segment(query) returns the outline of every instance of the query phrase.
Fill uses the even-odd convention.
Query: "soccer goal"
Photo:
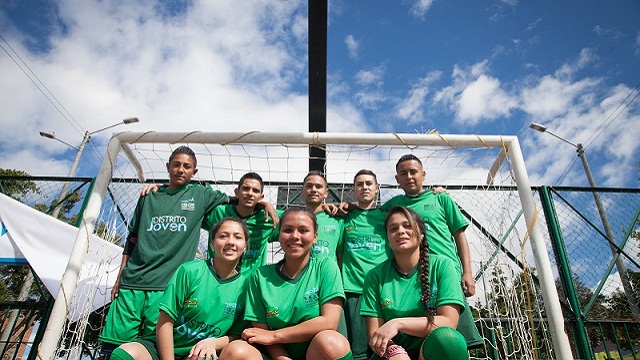
[[[265,182],[265,199],[282,208],[297,202],[303,178],[309,170],[309,148],[314,147],[325,151],[324,168],[330,187],[330,203],[352,198],[351,186],[355,173],[362,168],[374,171],[382,188],[379,201],[383,203],[400,192],[394,179],[396,162],[401,155],[412,153],[422,160],[427,176],[424,186],[444,186],[471,223],[466,232],[470,243],[472,264],[476,280],[477,294],[468,299],[485,340],[484,348],[471,355],[476,358],[544,358],[572,359],[571,347],[566,333],[550,260],[540,228],[541,221],[531,189],[518,140],[516,136],[376,133],[214,133],[200,132],[178,133],[147,132],[143,133],[123,132],[112,137],[91,193],[67,268],[42,342],[38,350],[39,358],[80,357],[85,344],[87,327],[99,330],[100,321],[95,319],[96,310],[81,304],[93,301],[95,297],[108,297],[109,293],[89,286],[79,286],[78,278],[116,276],[106,266],[88,269],[83,266],[89,250],[89,234],[95,233],[115,243],[126,235],[126,225],[133,212],[140,188],[145,181],[164,183],[168,179],[165,165],[172,150],[181,145],[189,145],[196,153],[199,171],[195,179],[231,195],[240,176],[249,171],[259,172]],[[274,262],[279,255],[274,247],[270,256]]]

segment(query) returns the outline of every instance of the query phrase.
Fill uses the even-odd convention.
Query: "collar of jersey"
[[[395,258],[392,258],[391,264],[394,269],[399,276],[405,278],[411,278],[418,270],[419,265],[417,265],[406,274],[405,274],[401,271],[399,269],[396,262]]]
[[[174,194],[183,190],[191,184],[186,184],[177,188],[169,190],[168,187],[170,185],[164,185],[162,186],[157,190],[168,194]]]

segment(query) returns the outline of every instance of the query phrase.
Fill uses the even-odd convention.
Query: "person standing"
[[[384,222],[387,214],[376,207],[379,188],[376,175],[372,171],[364,169],[357,172],[354,178],[353,190],[357,201],[357,207],[348,212],[344,218],[344,247],[341,270],[346,299],[344,307],[348,339],[355,359],[367,359],[367,335],[364,318],[360,315],[361,301],[365,275],[376,266],[390,258],[392,254],[387,242]]]

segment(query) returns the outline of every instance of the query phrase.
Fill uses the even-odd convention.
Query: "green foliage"
[[[0,265],[0,301],[14,301],[18,299],[23,282],[23,280],[29,272],[29,266]]]
[[[23,202],[24,197],[31,193],[41,194],[37,186],[32,180],[21,180],[0,181],[0,192],[16,200]],[[0,177],[26,177],[31,176],[27,173],[20,170],[0,168]]]

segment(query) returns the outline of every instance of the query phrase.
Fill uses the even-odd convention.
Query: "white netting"
[[[412,153],[422,159],[427,176],[425,186],[436,185],[444,186],[472,223],[466,231],[470,244],[473,271],[477,278],[477,295],[468,299],[485,340],[484,348],[471,352],[472,358],[554,358],[553,350],[531,248],[510,156],[506,156],[508,148],[493,136],[490,143],[481,137],[467,136],[463,141],[438,135],[423,135],[432,139],[430,144],[416,145],[414,139],[418,134],[392,136],[396,144],[388,145],[391,140],[378,141],[375,134],[356,134],[351,142],[321,146],[326,152],[326,173],[331,192],[329,201],[352,200],[351,186],[354,174],[361,169],[374,170],[382,187],[379,201],[384,202],[399,192],[394,178],[396,161],[401,155]],[[180,145],[189,145],[196,153],[199,171],[193,180],[210,183],[213,187],[231,195],[239,178],[248,171],[258,172],[265,181],[265,199],[282,208],[298,201],[301,182],[308,171],[309,145],[320,140],[286,134],[277,141],[245,142],[251,135],[230,135],[222,139],[208,141],[202,133],[178,136],[153,133],[126,137],[124,152],[120,152],[94,228],[109,234],[106,238],[118,244],[126,234],[126,226],[133,212],[142,184],[136,179],[143,178],[148,182],[167,183],[166,163],[172,151]],[[96,338],[106,309],[93,312],[84,308],[82,320],[67,327],[63,334],[64,340],[57,356],[90,352],[97,346]],[[85,297],[109,297],[109,292],[76,295],[69,305],[69,311],[77,309],[77,299]],[[94,269],[95,277],[116,276],[101,269]],[[271,249],[271,261],[278,257],[276,246]],[[204,232],[201,241],[201,251],[206,248]]]

